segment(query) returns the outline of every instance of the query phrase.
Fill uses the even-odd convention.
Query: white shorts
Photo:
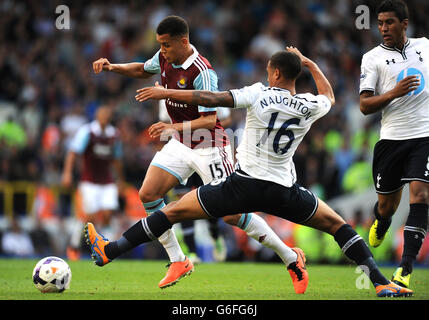
[[[104,185],[91,183],[91,182],[84,181],[79,183],[79,190],[82,200],[82,208],[85,214],[94,214],[102,210],[116,210],[119,208],[118,191],[117,185],[113,183]]]
[[[215,147],[195,149],[191,149],[175,139],[171,139],[160,151],[156,153],[150,165],[156,166],[168,172],[176,177],[180,183],[185,184],[187,179],[195,172],[200,176],[204,184],[210,183],[211,181],[224,178],[228,176],[234,171],[233,166],[233,159],[230,145],[223,147]]]

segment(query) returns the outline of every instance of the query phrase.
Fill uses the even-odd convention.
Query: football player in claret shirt
[[[408,22],[408,8],[402,1],[388,0],[381,3],[378,10],[378,28],[384,42],[363,55],[361,67],[360,94],[360,109],[365,115],[380,112],[382,116],[381,123],[380,139],[375,146],[373,160],[373,179],[378,198],[374,207],[375,221],[370,229],[369,242],[371,246],[378,247],[382,242],[391,223],[392,217],[398,207],[401,200],[403,186],[409,182],[409,212],[404,229],[404,246],[401,262],[391,278],[394,282],[408,288],[414,263],[421,247],[427,231],[429,202],[429,41],[426,37],[416,38],[407,38],[406,33]]]
[[[296,149],[314,122],[329,112],[335,101],[332,87],[315,62],[305,57],[295,48],[287,48],[287,51],[278,52],[271,57],[267,65],[268,87],[260,83],[239,89],[221,92],[172,90],[158,86],[140,89],[136,97],[138,101],[169,98],[188,103],[196,103],[212,106],[222,105],[226,107],[247,109],[246,124],[242,140],[237,150],[237,170],[223,180],[210,183],[188,193],[176,203],[156,212],[128,229],[118,241],[110,242],[104,240],[89,222],[85,228],[86,241],[91,244],[93,254],[100,260],[105,261],[121,254],[124,250],[152,240],[176,223],[191,219],[204,219],[242,212],[260,211],[324,231],[332,235],[345,254],[364,270],[375,287],[377,296],[410,296],[413,292],[389,281],[381,274],[365,241],[334,211],[310,191],[297,184],[293,158]],[[296,93],[295,82],[301,71],[301,65],[308,68],[316,84],[318,95]],[[295,283],[300,283],[299,279],[306,266],[298,261],[287,267],[297,271],[290,273]]]
[[[96,112],[96,119],[80,128],[72,140],[64,162],[62,181],[63,186],[70,187],[73,179],[72,175],[74,167],[78,158],[82,161],[79,184],[78,188],[82,206],[84,217],[76,217],[76,222],[73,228],[70,244],[67,250],[67,255],[70,260],[77,260],[80,256],[80,246],[83,226],[85,222],[89,221],[104,227],[108,228],[111,218],[112,213],[119,208],[118,189],[123,185],[122,154],[122,143],[117,129],[110,123],[112,112],[111,108],[107,106],[100,106]],[[85,218],[83,222],[79,219]]]
[[[213,245],[212,255],[215,262],[220,262],[225,261],[228,253],[226,243],[223,234],[223,228],[220,228],[219,223],[219,219],[207,219],[209,233],[211,237]],[[188,257],[194,265],[200,264],[202,261],[197,252],[195,221],[189,220],[181,223],[180,225],[183,235],[183,241],[187,248],[188,253],[187,254]],[[174,194],[178,197],[182,196],[192,189],[204,184],[200,176],[196,172],[187,179],[186,185],[179,185],[174,188]],[[231,112],[229,108],[217,108],[217,116],[223,128],[229,127],[232,122]],[[159,103],[159,108],[158,117],[160,121],[170,123],[171,121],[165,106],[165,100],[161,100]]]
[[[183,103],[173,99],[166,99],[165,104],[172,123],[157,122],[149,128],[149,133],[153,139],[168,131],[173,131],[174,135],[154,157],[148,169],[139,193],[142,202],[149,215],[165,207],[164,197],[168,191],[183,182],[196,171],[205,184],[217,179],[222,179],[233,172],[233,160],[228,137],[217,119],[215,107],[207,107],[197,104]],[[195,89],[217,91],[217,75],[210,64],[189,41],[189,29],[185,20],[177,16],[168,16],[159,23],[156,32],[156,38],[160,45],[160,50],[150,59],[144,63],[112,64],[105,58],[99,59],[93,63],[94,72],[109,71],[136,78],[149,78],[156,74],[160,74],[162,86],[185,91]],[[287,266],[298,259],[297,249],[292,249],[285,245],[262,218],[253,213],[245,213],[223,218],[228,223],[241,228],[250,236],[275,251]],[[181,278],[191,273],[194,269],[192,262],[185,256],[172,229],[167,230],[157,238],[165,249],[171,262],[166,275],[158,285],[162,289],[174,284]],[[104,265],[106,261],[95,261],[99,266]]]

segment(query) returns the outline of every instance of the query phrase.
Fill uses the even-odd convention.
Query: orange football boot
[[[405,288],[402,287],[392,282],[388,283],[390,284],[384,285],[375,285],[376,293],[378,297],[407,297],[412,296],[413,292],[412,290]]]
[[[287,268],[289,272],[292,279],[293,285],[296,293],[301,294],[305,293],[309,280],[308,272],[307,272],[305,264],[306,260],[304,253],[301,248],[291,248],[297,255],[297,261],[290,264]]]
[[[90,248],[92,253],[91,257],[96,265],[103,266],[110,262],[105,253],[103,248],[110,242],[104,236],[96,232],[94,225],[92,223],[88,222],[86,225],[84,230],[85,240],[87,244]]]
[[[180,279],[189,275],[194,271],[194,266],[192,262],[186,257],[185,261],[179,262],[174,262],[167,264],[168,270],[165,277],[159,282],[158,286],[162,289],[173,285],[177,283]]]

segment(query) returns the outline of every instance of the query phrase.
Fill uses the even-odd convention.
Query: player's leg
[[[220,232],[218,223],[218,219],[208,219],[209,226],[209,230],[211,237],[215,240],[219,238]]]
[[[172,171],[165,167],[162,168],[157,165],[151,165],[148,170],[141,188],[139,192],[140,198],[144,205],[147,214],[150,215],[165,207],[165,204],[163,198],[168,191],[180,183],[179,177]],[[157,238],[167,252],[170,262],[165,277],[160,281],[159,286],[160,288],[164,288],[174,284],[182,277],[193,271],[193,267],[192,263],[186,263],[189,261],[181,248],[173,229],[168,229]]]
[[[188,251],[186,254],[191,261],[195,265],[199,264],[203,261],[198,257],[197,252],[197,246],[195,236],[195,222],[193,221],[182,221],[181,226],[183,237],[184,244],[186,245]]]
[[[195,221],[191,220],[184,221],[180,224],[182,231],[184,244],[185,244],[188,250],[186,254],[191,261],[195,265],[200,264],[202,261],[197,254],[197,247],[195,229]],[[203,185],[203,183],[199,175],[195,172],[188,178],[185,186],[179,186],[175,188],[175,192],[176,196],[180,199],[184,195],[191,190]]]
[[[163,208],[163,211],[159,210],[145,218],[140,220],[127,230],[119,240],[110,242],[97,232],[92,224],[87,224],[85,228],[85,237],[94,255],[93,259],[97,265],[102,266],[110,262],[124,253],[134,248],[143,243],[152,241],[157,239],[168,230],[176,223],[188,220],[203,219],[208,217],[200,205],[196,195],[196,190],[193,190],[178,201]]]
[[[203,219],[221,217],[223,214],[210,215],[199,200],[196,189],[191,191],[185,195],[179,200],[169,204],[161,210],[159,210],[145,218],[139,221],[128,229],[119,240],[113,242],[109,242],[96,232],[92,225],[87,225],[85,233],[87,239],[95,257],[95,263],[101,266],[111,261],[131,249],[143,243],[156,239],[166,231],[171,228],[173,224],[188,220]],[[232,201],[222,200],[222,198],[234,196],[233,192],[222,192],[225,190],[220,190],[220,183],[213,186],[211,185],[203,186],[206,197],[206,202],[211,201],[210,206],[215,205],[227,208],[232,207],[235,211],[239,201]],[[213,190],[215,186],[219,187]],[[215,210],[220,212],[221,210]]]
[[[224,237],[221,233],[221,231],[219,225],[219,219],[214,219],[212,218],[207,220],[210,234],[214,242],[214,246],[213,255],[215,261],[222,262],[220,261],[225,261],[227,257],[227,248],[226,243]]]
[[[297,260],[297,254],[280,239],[262,217],[254,213],[247,213],[245,214],[232,215],[222,218],[229,224],[238,227],[246,232],[248,236],[254,239],[263,245],[273,250],[279,256],[286,266]]]
[[[87,225],[86,235],[92,247],[93,252],[102,252],[96,260],[96,264],[102,265],[117,257],[126,251],[142,243],[154,240],[162,233],[171,228],[172,224],[188,220],[202,219],[222,217],[226,211],[233,213],[251,209],[255,202],[255,195],[260,195],[260,189],[257,185],[249,197],[248,188],[244,188],[244,192],[237,191],[232,181],[234,174],[221,183],[209,184],[188,193],[177,202],[166,207],[162,211],[158,211],[137,223],[127,230],[119,240],[110,243],[97,236],[96,232],[91,225]],[[305,259],[300,250],[296,250],[298,258],[294,263],[298,280],[299,283],[308,283],[308,275],[305,269]],[[301,292],[305,291],[306,285],[302,285],[298,287]],[[97,244],[99,239],[101,245]],[[302,276],[307,274],[307,278]],[[241,184],[240,180],[237,184]]]
[[[180,183],[178,179],[172,172],[158,166],[150,165],[147,171],[145,178],[139,191],[139,196],[144,206],[146,211],[149,214],[156,211],[165,206],[163,198],[168,191]]]
[[[143,243],[157,239],[163,233],[170,228],[173,224],[189,220],[214,218],[223,216],[223,211],[237,212],[242,205],[242,203],[246,203],[246,199],[235,194],[229,184],[223,183],[213,183],[191,191],[185,195],[179,200],[166,206],[164,208],[141,220],[124,232],[123,237],[117,241],[107,243],[103,242],[103,254],[106,260],[110,261],[127,251]],[[215,213],[209,214],[212,206]],[[90,240],[92,245],[97,241]],[[89,230],[88,236],[94,231]],[[232,180],[229,176],[227,181]]]
[[[111,238],[115,233],[114,227],[111,222],[113,214],[119,209],[119,193],[117,185],[114,183],[108,183],[110,184],[100,185],[99,188],[99,211],[97,212],[98,220],[100,224],[101,231],[106,238]]]
[[[83,216],[75,216],[71,230],[71,235],[69,244],[66,252],[68,259],[75,261],[80,259],[81,250],[82,230],[86,222],[90,222],[94,224],[98,224],[97,213],[100,209],[99,205],[100,203],[99,198],[101,194],[97,185],[89,182],[80,182],[76,194],[76,201],[75,205],[83,212]]]
[[[224,179],[234,171],[233,166],[232,155],[230,146],[222,146],[218,147],[212,147],[193,150],[194,155],[192,165],[201,181],[201,185],[204,185],[216,180]],[[227,256],[227,247],[223,235],[219,233],[218,219],[211,218],[207,221],[211,237],[213,241],[213,257],[215,261],[225,261]]]
[[[164,198],[165,194],[174,187],[179,184],[178,178],[173,174],[157,166],[150,165],[142,185],[139,191],[139,195],[147,213],[149,215],[165,207]],[[159,238],[160,243],[164,246],[171,262],[182,261],[185,259],[185,255],[181,249],[173,230],[169,230]]]
[[[73,224],[71,228],[71,234],[69,244],[67,247],[66,254],[68,259],[72,261],[76,261],[80,259],[80,251],[82,234],[82,230],[85,223],[90,221],[90,219],[86,219],[86,221],[82,221],[80,218],[76,217],[73,220]]]
[[[142,202],[148,215],[160,210],[165,206],[164,199],[165,194],[171,189],[181,183],[191,175],[192,170],[189,166],[187,158],[190,149],[175,139],[171,139],[154,157],[150,165],[139,193]],[[167,273],[168,275],[171,268],[174,271],[176,267],[176,262],[183,262],[186,258],[181,248],[173,230],[167,230],[166,233],[160,236],[159,241],[164,247],[169,257],[171,264]]]
[[[187,148],[173,138],[165,145],[161,151],[156,154],[152,161],[142,185],[139,191],[139,195],[150,218],[156,212],[165,207],[163,198],[166,193],[175,186],[189,176],[193,169],[190,169],[186,159]],[[182,277],[189,274],[193,271],[193,265],[184,254],[174,233],[171,228],[165,228],[163,233],[157,235],[158,240],[165,248],[171,262],[168,266],[167,274],[159,283],[159,288],[164,288],[176,283]],[[117,254],[106,255],[104,249],[97,250],[98,239],[102,246],[109,244],[102,236],[97,234],[93,226],[88,225],[85,232],[86,233],[87,241],[91,247],[96,265],[103,265],[111,261]],[[112,251],[120,254],[134,248],[133,243],[123,237],[114,243]],[[148,220],[157,222],[157,216]]]
[[[211,237],[214,242],[213,256],[215,261],[224,261],[227,255],[226,246],[223,236],[219,234],[218,219],[211,219],[207,220],[209,232]],[[184,241],[187,246],[189,250],[188,258],[195,264],[201,263],[201,259],[197,256],[197,246],[195,234],[195,222],[192,220],[188,221],[183,221],[181,224],[183,235]],[[183,196],[183,195],[191,190],[196,188],[204,184],[200,176],[195,172],[188,178],[186,184],[187,188],[185,193],[179,193],[179,196]]]
[[[119,256],[143,243],[152,241],[157,239],[171,229],[172,224],[188,220],[208,218],[199,204],[194,191],[192,191],[175,204],[167,206],[163,209],[168,213],[168,217],[163,211],[159,210],[150,215],[146,218],[142,219],[125,231],[122,237],[116,241],[110,242],[95,230],[93,224],[88,223],[85,227],[85,238],[92,251],[92,257],[96,265],[103,266]],[[182,278],[187,276],[195,270],[192,263],[186,256],[184,261],[175,262],[170,265],[166,277],[160,282],[159,287],[164,288],[173,285]],[[168,282],[164,281],[167,277]],[[175,278],[172,277],[174,272]]]
[[[401,261],[392,278],[394,282],[404,287],[409,287],[410,277],[413,270],[413,266],[424,240],[426,235],[428,220],[429,198],[429,183],[418,181],[410,181],[410,210],[405,224],[403,236],[404,238],[404,246]]]
[[[269,226],[263,218],[254,213],[248,213],[244,214],[240,214],[227,216],[223,217],[223,220],[231,225],[239,227],[246,232],[248,236],[254,239],[266,247],[272,249],[282,260],[291,275],[294,287],[296,293],[304,293],[308,285],[309,277],[305,265],[306,259],[303,251],[299,248],[291,248],[286,245]]]
[[[308,284],[308,273],[305,266],[305,257],[303,252],[298,248],[289,248],[274,232],[268,225],[265,220],[256,214],[237,214],[237,212],[250,212],[260,207],[260,203],[264,203],[268,202],[276,207],[276,200],[271,199],[266,201],[264,193],[266,190],[265,185],[271,183],[255,179],[241,173],[234,172],[226,178],[224,182],[214,181],[198,189],[198,200],[202,203],[207,215],[214,217],[223,217],[224,221],[232,225],[237,226],[244,230],[249,236],[275,251],[283,261],[292,278],[294,287],[296,293],[304,293]]]
[[[263,218],[253,213],[243,213],[243,214],[223,216],[224,221],[232,226],[236,226],[246,232],[248,236],[254,239],[263,245],[275,251],[286,265],[287,267],[291,263],[297,261],[297,254],[282,241],[268,225]],[[232,173],[232,167],[233,159],[230,146],[225,147],[215,147],[207,159],[203,164],[196,163],[196,170],[200,173],[204,183],[206,184],[213,180],[222,178],[228,176]],[[226,211],[224,215],[228,214]]]
[[[100,209],[98,213],[100,217],[101,224],[106,228],[110,226],[113,213],[119,209],[119,192],[116,183],[112,183],[101,186],[100,205]]]
[[[381,244],[384,239],[387,232],[391,224],[392,218],[398,207],[402,196],[402,188],[397,191],[389,194],[378,194],[378,200],[374,206],[373,212],[374,212],[375,219],[370,229],[369,236],[369,244],[373,247],[377,247]]]
[[[382,296],[408,296],[412,294],[411,290],[402,288],[392,283],[383,276],[375,262],[372,254],[365,242],[356,232],[353,228],[349,225],[333,210],[325,203],[318,198],[318,206],[316,211],[310,219],[302,224],[328,233],[332,235],[346,256],[355,262],[366,274],[373,284],[376,289],[377,295]]]
[[[392,278],[393,281],[405,287],[409,286],[411,274],[413,270],[413,265],[419,252],[425,237],[427,229],[429,201],[429,137],[424,138],[412,139],[403,141],[402,144],[407,147],[406,157],[403,162],[404,170],[402,181],[409,182],[410,210],[405,225],[403,234],[404,240],[404,245],[402,257],[400,264]]]
[[[188,249],[187,255],[191,261],[195,264],[201,263],[201,259],[197,256],[197,247],[195,231],[195,221],[191,220],[187,221],[182,221],[181,226],[184,242]],[[224,261],[226,258],[226,246],[223,237],[219,234],[218,219],[210,219],[207,220],[209,232],[211,237],[214,242],[214,246],[213,255],[215,261]],[[186,185],[187,186],[183,188],[182,186],[175,188],[176,194],[179,198],[191,190],[195,189],[204,184],[200,176],[196,171],[187,179]]]
[[[377,247],[382,243],[391,223],[392,217],[400,203],[404,183],[401,179],[404,173],[404,164],[409,153],[409,146],[405,143],[401,141],[383,140],[379,140],[375,146],[372,167],[372,173],[374,186],[378,196],[378,200],[374,207],[374,213],[375,219],[369,233],[369,244],[373,247]]]

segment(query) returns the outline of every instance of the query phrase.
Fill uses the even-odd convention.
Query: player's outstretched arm
[[[101,58],[93,62],[93,71],[97,74],[103,71],[108,71],[118,73],[122,75],[134,78],[149,78],[154,74],[149,73],[144,70],[144,63],[135,62],[131,63],[121,64],[112,64],[105,58]]]
[[[286,47],[286,51],[292,52],[296,54],[300,57],[302,65],[308,68],[316,84],[317,89],[319,95],[325,95],[330,101],[332,107],[335,103],[335,98],[333,90],[328,80],[315,62],[308,58],[303,55],[297,48],[293,47]]]
[[[143,88],[137,90],[137,94],[135,97],[137,101],[142,102],[151,99],[160,100],[169,98],[179,102],[210,107],[216,107],[220,106],[234,108],[234,101],[232,95],[229,91],[216,92],[201,90],[185,90],[167,89],[161,86],[157,83],[152,87]]]
[[[402,97],[412,91],[416,90],[419,86],[420,82],[417,76],[413,75],[414,76],[408,76],[403,79],[397,83],[395,87],[391,90],[385,93],[380,95],[376,95],[371,91],[363,91],[360,95],[360,108],[361,112],[365,115],[374,113],[379,111],[388,105],[392,101],[396,98]]]

